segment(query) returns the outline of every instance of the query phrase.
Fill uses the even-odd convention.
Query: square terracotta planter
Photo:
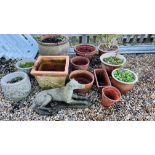
[[[94,74],[97,87],[100,93],[102,91],[102,87],[103,88],[106,86],[111,86],[111,84],[108,74],[106,70],[102,68],[103,69],[94,69]]]
[[[61,87],[65,85],[65,82],[68,75],[69,61],[69,56],[39,56],[34,65],[31,72],[32,75],[35,76],[35,77],[38,82],[40,87],[44,89],[55,88]]]

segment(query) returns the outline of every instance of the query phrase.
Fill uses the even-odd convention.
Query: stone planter
[[[112,78],[111,83],[112,81],[112,85],[119,89],[122,94],[126,93],[130,90],[133,89],[134,85],[138,80],[138,76],[132,71],[128,69],[123,69],[126,70],[127,70],[134,74],[135,78],[136,79],[132,82],[124,82],[117,79],[114,75],[114,72],[118,69],[114,69],[116,70],[113,70],[112,74]]]
[[[102,68],[105,68],[107,70],[108,74],[112,74],[110,73],[115,69],[122,67],[126,64],[126,59],[123,55],[117,54],[117,57],[123,60],[123,63],[118,65],[110,64],[102,60],[105,58],[112,56],[116,56],[116,53],[104,53],[106,54],[102,54],[100,57]]]
[[[65,85],[66,77],[68,76],[69,60],[69,56],[39,56],[32,69],[31,74],[35,77],[38,82],[40,87],[44,89],[54,88],[61,87]]]
[[[75,70],[88,70],[89,64],[90,62],[88,58],[80,56],[76,56],[76,57],[71,58],[72,69]]]
[[[32,62],[34,63],[36,61],[32,60],[26,59],[28,60],[24,60],[18,61],[15,65],[15,66],[19,72],[20,71],[27,73],[28,75],[32,69],[33,65],[32,67],[25,68],[21,68],[21,65],[26,63],[29,62],[27,63]]]
[[[94,69],[94,74],[97,87],[100,93],[101,91],[102,93],[102,89],[106,86],[111,86],[111,83],[106,70],[104,69]]]
[[[75,46],[74,50],[76,53],[76,55],[86,57],[90,59],[95,55],[97,51],[96,52],[96,47],[92,45],[88,44],[80,44]]]
[[[101,103],[102,105],[107,107],[111,106],[115,103],[119,101],[120,101],[121,97],[121,92],[120,94],[119,90],[114,87],[110,86],[108,86],[102,89],[102,98]]]
[[[84,84],[85,86],[85,88],[81,89],[76,89],[75,92],[81,93],[85,93],[89,91],[91,89],[94,82],[94,76],[91,72],[83,70],[78,70],[71,72],[69,76],[70,81],[71,79],[75,79],[77,81],[81,84]]]
[[[110,52],[117,53],[119,51],[119,47],[116,45],[113,46],[113,50],[107,50],[102,48],[102,44],[100,44],[98,48],[99,55],[101,55],[107,53],[112,53]]]
[[[15,101],[19,101],[27,97],[31,91],[31,84],[29,78],[27,74],[23,72],[13,72],[15,73],[11,73],[5,76],[1,79],[1,83],[2,91],[3,92],[5,97],[10,100]],[[22,77],[22,80],[15,83],[7,83],[10,81],[14,78],[18,78],[16,77]]]
[[[38,41],[39,45],[39,54],[44,56],[48,56],[63,55],[68,55],[69,49],[70,47],[69,42],[69,38],[67,36],[61,35],[57,35],[51,34],[53,35],[45,35],[41,36],[40,40]],[[56,36],[63,36],[65,38],[64,41],[57,43],[49,43],[43,42],[43,40],[54,37]]]

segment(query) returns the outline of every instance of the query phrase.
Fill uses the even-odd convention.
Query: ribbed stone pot
[[[22,100],[28,96],[31,91],[31,85],[30,80],[27,74],[23,72],[15,72],[11,73],[5,76],[1,79],[1,83],[2,91],[4,94],[5,98],[6,98],[13,101],[18,101]],[[21,77],[24,78],[20,81],[15,83],[7,83],[10,81],[14,78],[16,78],[17,77]]]

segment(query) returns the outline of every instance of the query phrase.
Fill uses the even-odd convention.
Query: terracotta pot
[[[38,41],[39,45],[39,54],[44,56],[63,55],[68,55],[69,49],[70,47],[69,42],[69,38],[66,36],[58,34],[60,35],[57,35],[52,34],[50,35],[45,35],[41,36],[40,40]],[[64,41],[57,43],[47,43],[43,42],[43,40],[54,37],[55,36],[63,36],[65,38]]]
[[[102,105],[107,107],[111,106],[116,102],[120,101],[121,97],[121,95],[120,91],[116,88],[111,86],[106,86],[108,87],[104,87],[102,90],[102,98],[101,103]]]
[[[112,53],[110,52],[117,53],[119,51],[119,47],[116,45],[114,45],[114,49],[112,50],[105,50],[102,48],[101,47],[101,43],[98,48],[99,55],[101,55],[107,53]]]
[[[111,86],[111,83],[106,70],[104,69],[94,69],[94,72],[96,84],[99,91],[100,92],[102,91],[102,87],[103,88],[106,86]]]
[[[88,58],[80,56],[76,56],[76,57],[71,58],[71,62],[73,70],[88,70],[89,64],[90,62]]]
[[[31,72],[32,75],[35,76],[35,77],[38,82],[40,86],[40,87],[45,89],[61,87],[65,85],[65,81],[68,75],[69,61],[69,56],[39,56],[34,65]]]
[[[107,70],[108,74],[112,74],[110,73],[115,69],[122,67],[126,64],[126,59],[123,55],[117,54],[117,57],[123,60],[123,63],[118,65],[111,64],[107,63],[104,61],[102,60],[105,58],[112,56],[116,56],[116,53],[104,53],[106,54],[102,54],[100,57],[102,68],[105,68]]]
[[[75,79],[77,81],[81,84],[83,84],[86,86],[82,89],[76,89],[75,92],[82,93],[88,92],[92,87],[92,86],[94,82],[94,76],[91,72],[83,70],[76,70],[72,72],[71,72],[69,77],[70,81],[71,79]]]
[[[95,55],[97,51],[96,52],[96,47],[92,45],[88,44],[78,44],[80,45],[76,45],[74,49],[74,50],[76,53],[76,55],[86,57],[90,59],[94,56],[92,55]]]
[[[118,69],[114,69],[116,70],[113,70],[112,75],[112,80],[111,81],[113,86],[114,86],[119,89],[122,94],[126,93],[130,90],[133,89],[134,85],[138,80],[138,76],[132,71],[128,69],[124,69],[124,70],[128,70],[134,74],[135,78],[136,79],[132,82],[124,82],[117,79],[114,75],[114,72]]]

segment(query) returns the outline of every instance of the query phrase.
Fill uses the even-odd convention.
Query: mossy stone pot
[[[22,68],[19,66],[26,63],[33,62],[34,64],[35,60],[27,59],[23,60],[21,60],[16,63],[15,66],[16,67],[18,71],[20,71],[24,72],[28,74],[31,72],[33,66],[28,68]]]
[[[38,40],[39,46],[39,54],[43,56],[53,56],[64,55],[68,55],[69,50],[70,46],[69,43],[69,39],[68,37],[63,35],[52,34],[50,35],[45,35],[41,36],[40,40]],[[57,43],[48,43],[42,42],[42,40],[53,37],[55,36],[63,36],[65,38],[64,41]]]
[[[110,75],[111,73],[114,69],[115,69],[125,66],[126,62],[126,59],[123,55],[117,54],[117,57],[123,60],[123,63],[118,65],[110,64],[102,60],[105,58],[112,56],[116,56],[116,53],[104,53],[106,54],[102,54],[100,57],[100,61],[101,61],[102,68],[105,68]]]
[[[31,90],[31,85],[30,80],[27,74],[23,72],[14,72],[12,73],[11,73],[5,76],[1,79],[1,83],[2,91],[4,94],[5,98],[6,98],[13,101],[18,101],[22,100],[28,96],[30,94]],[[7,83],[10,81],[14,78],[17,78],[15,77],[20,77],[24,78],[22,80],[15,83]]]
[[[132,71],[128,69],[123,69],[126,70],[127,70],[134,74],[135,80],[132,82],[124,82],[117,79],[114,75],[115,71],[119,69],[116,69],[112,71],[112,80],[111,78],[112,85],[118,89],[119,89],[119,90],[122,94],[126,93],[132,89],[133,89],[134,85],[138,80],[138,76]]]

